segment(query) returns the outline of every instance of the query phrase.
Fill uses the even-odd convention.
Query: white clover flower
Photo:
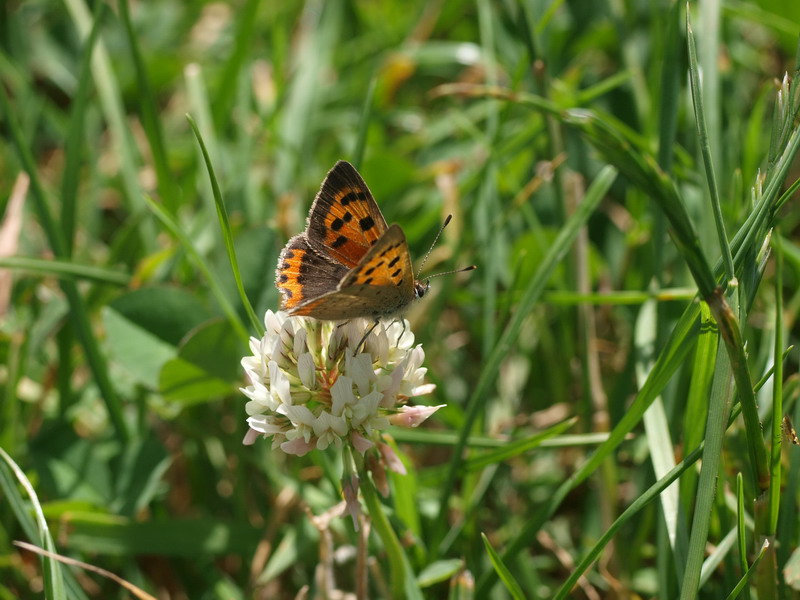
[[[330,446],[340,448],[346,444],[362,454],[376,444],[381,448],[379,432],[391,424],[415,427],[441,406],[405,406],[408,398],[431,393],[436,385],[424,383],[424,351],[420,345],[414,346],[414,336],[406,322],[380,323],[363,339],[372,322],[366,319],[355,319],[345,323],[330,322],[267,311],[265,318],[266,331],[262,339],[250,338],[251,355],[241,360],[250,384],[241,390],[249,400],[245,406],[250,429],[243,443],[252,444],[259,435],[273,438],[272,446],[290,454],[303,455],[314,449],[324,450]]]

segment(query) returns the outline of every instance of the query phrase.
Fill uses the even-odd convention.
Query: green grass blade
[[[693,361],[692,375],[683,418],[683,444],[690,448],[698,447],[703,440],[707,418],[708,401],[715,368],[718,349],[719,335],[718,329],[706,304],[701,303],[701,327],[697,346]],[[688,513],[693,507],[693,500],[695,496],[698,476],[696,470],[689,470],[683,477],[681,483],[682,506]]]
[[[484,543],[485,548],[496,573],[505,586],[510,595],[516,600],[523,600],[527,597],[524,593],[521,587],[501,558],[489,541],[485,533],[481,533],[481,537]]]
[[[244,343],[250,338],[246,328],[234,309],[226,293],[194,246],[191,241],[171,215],[165,209],[150,198],[145,196],[146,203],[162,223],[179,241],[197,268],[203,275],[210,287],[213,294],[231,325]]]
[[[708,532],[721,462],[724,436],[732,395],[731,365],[727,353],[719,347],[706,424],[705,443],[689,543],[687,561],[681,585],[681,600],[689,600],[697,597]]]
[[[740,580],[727,598],[727,600],[735,600],[744,589],[750,579],[756,571],[757,568],[769,547],[769,542],[765,539],[761,548],[753,563]]]
[[[527,438],[507,443],[507,445],[496,450],[467,460],[464,464],[464,470],[468,472],[480,470],[486,467],[497,463],[504,462],[540,446],[545,440],[553,438],[571,427],[577,422],[577,418],[572,418],[531,436]]]
[[[31,257],[14,256],[12,257],[0,257],[0,267],[40,274],[46,276],[53,276],[65,279],[81,279],[119,286],[127,286],[132,278],[129,274],[106,268],[75,263],[67,260],[52,259],[48,260]]]
[[[136,76],[137,96],[139,100],[143,126],[149,143],[158,182],[158,186],[162,200],[169,210],[174,213],[178,205],[178,196],[168,162],[168,155],[155,98],[136,35],[133,27],[128,0],[119,0],[118,5],[121,19],[127,36]]]
[[[358,170],[363,162],[364,153],[371,119],[377,83],[377,75],[373,75],[366,93],[359,122],[359,126],[356,139],[356,145],[352,155],[352,163]]]
[[[218,218],[229,260],[241,302],[247,313],[253,328],[257,333],[259,337],[263,336],[264,326],[257,316],[246,294],[242,280],[234,246],[233,237],[225,206],[209,154],[195,122],[188,114],[187,118],[200,147],[210,179]]]
[[[743,573],[748,572],[747,555],[747,532],[745,522],[744,487],[742,472],[737,474],[736,482],[737,484],[736,490],[737,506],[737,543],[739,566]],[[750,595],[749,590],[745,590],[745,598],[749,599]]]
[[[376,490],[369,475],[363,467],[362,461],[359,472],[361,494],[368,509],[373,527],[383,542],[390,568],[392,598],[399,600],[403,598],[421,599],[422,595],[412,571],[409,560],[387,517],[381,504]]]
[[[55,553],[55,546],[50,533],[49,528],[36,493],[31,483],[16,463],[4,450],[0,447],[0,458],[5,462],[5,466],[12,472],[29,497],[32,506],[37,532],[28,531],[29,538],[39,540],[41,547]],[[65,581],[60,564],[55,560],[42,556],[45,598],[49,600],[66,600]],[[23,522],[22,514],[27,517],[28,509],[14,487],[5,469],[0,469],[0,484],[18,519]]]
[[[72,254],[76,217],[76,204],[84,139],[85,118],[89,103],[91,88],[91,59],[99,34],[101,24],[108,10],[107,4],[101,2],[97,4],[93,17],[94,19],[89,35],[83,46],[78,87],[73,101],[68,132],[65,143],[65,160],[61,188],[61,225],[66,246],[67,257]]]
[[[719,193],[706,120],[706,114],[698,69],[694,35],[690,22],[689,10],[687,13],[686,20],[690,83],[695,116],[695,122],[709,190],[711,205],[727,281],[731,282],[735,277],[734,265],[721,208]]]
[[[578,233],[610,187],[616,177],[616,170],[607,166],[600,173],[587,191],[586,195],[576,211],[562,229],[527,287],[514,315],[486,361],[474,390],[469,399],[467,412],[449,468],[447,479],[443,487],[439,502],[439,515],[436,521],[437,534],[433,538],[437,543],[441,540],[442,530],[446,521],[444,517],[461,464],[463,450],[477,416],[481,413],[487,399],[489,388],[497,376],[499,367],[520,335],[522,324],[541,295],[552,272],[568,251]]]
[[[782,467],[781,463],[783,406],[783,356],[784,352],[783,323],[783,257],[781,236],[779,231],[772,237],[772,245],[775,251],[775,293],[774,308],[775,314],[774,353],[773,364],[774,368],[771,441],[770,460],[769,504],[766,535],[773,540],[777,532],[777,528],[781,495]]]
[[[260,0],[247,0],[241,8],[237,10],[239,16],[236,25],[236,30],[232,38],[234,42],[234,50],[225,65],[214,106],[216,130],[225,131],[232,116],[240,72],[246,69],[245,61],[257,29],[257,12],[260,4]]]
[[[554,597],[556,599],[562,599],[568,597],[572,589],[591,564],[598,559],[603,550],[622,526],[643,509],[651,502],[657,499],[661,493],[671,485],[701,457],[703,444],[690,453],[679,463],[637,498],[614,522],[602,535],[590,550],[581,560],[569,577],[558,590]]]
[[[691,350],[699,331],[698,317],[700,312],[697,304],[691,304],[686,310],[677,324],[646,381],[632,404],[606,441],[585,461],[571,477],[555,490],[548,500],[529,520],[520,532],[510,543],[502,556],[507,563],[523,548],[528,544],[538,530],[554,513],[569,493],[573,489],[592,474],[609,454],[624,440],[627,435],[641,419],[645,411],[660,393]],[[479,597],[489,593],[489,589],[494,580],[493,573],[488,573],[480,578],[476,592]]]
[[[113,142],[113,151],[118,155],[125,197],[134,212],[140,212],[145,208],[141,202],[142,192],[138,177],[138,151],[127,125],[121,94],[114,70],[111,64],[111,59],[103,41],[99,40],[96,44],[92,59],[92,72],[101,107],[108,124]],[[63,0],[81,36],[85,39],[89,34],[92,25],[91,14],[84,0]],[[146,242],[153,238],[150,224],[144,223],[143,228],[145,235],[141,238]]]
[[[675,467],[674,446],[669,429],[669,423],[662,399],[658,395],[643,415],[646,438],[655,475],[658,480]],[[635,328],[634,339],[637,350],[636,375],[640,387],[644,385],[652,368],[652,358],[656,344],[656,334],[658,330],[656,304],[652,299],[644,304],[640,309]],[[679,568],[682,568],[685,561],[685,553],[687,534],[679,503],[679,485],[675,484],[663,491],[660,498],[669,544]]]

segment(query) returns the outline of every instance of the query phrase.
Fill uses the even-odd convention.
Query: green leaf
[[[425,567],[420,573],[417,578],[418,584],[422,589],[447,580],[460,571],[464,566],[463,560],[459,559],[449,559],[447,560],[439,560]]]
[[[217,320],[207,323],[193,331],[178,351],[177,357],[169,360],[164,364],[159,376],[159,390],[166,400],[185,404],[208,400],[229,394],[234,388],[234,383],[241,378],[241,346],[238,337],[226,321]]]
[[[159,374],[164,363],[176,356],[178,343],[191,329],[210,316],[207,310],[188,292],[173,288],[144,288],[119,297],[104,309],[103,314],[110,354],[140,383],[152,389],[158,388]]]

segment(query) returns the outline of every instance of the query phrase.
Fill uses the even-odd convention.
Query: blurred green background
[[[731,301],[744,336],[737,347],[748,361],[733,368],[759,382],[794,339],[800,258],[791,193],[777,198],[797,178],[794,91],[780,81],[795,70],[800,4],[789,0],[690,3],[708,140],[700,143],[689,83],[685,5],[669,1],[476,1],[102,2],[38,0],[0,2],[0,211],[0,446],[5,451],[0,480],[0,598],[128,598],[116,583],[78,569],[54,566],[11,544],[20,538],[45,546],[45,521],[58,552],[109,570],[160,598],[294,598],[306,584],[311,598],[353,591],[356,535],[349,520],[337,519],[321,534],[308,519],[339,503],[341,467],[336,456],[286,457],[264,441],[244,448],[243,331],[254,335],[233,280],[205,163],[185,115],[192,115],[206,144],[228,213],[245,290],[259,317],[279,304],[273,269],[284,242],[299,231],[321,180],[339,158],[356,163],[388,221],[401,224],[419,261],[447,213],[455,215],[425,268],[429,273],[476,264],[478,271],[433,280],[432,293],[408,313],[437,390],[429,404],[448,404],[423,429],[394,432],[410,474],[394,478],[386,509],[405,548],[421,597],[552,597],[625,508],[645,497],[575,588],[560,593],[578,598],[728,597],[768,537],[773,543],[742,593],[754,598],[798,597],[798,449],[773,437],[775,390],[797,423],[797,353],[788,354],[782,387],[770,380],[756,391],[765,438],[755,443],[741,418],[720,432],[715,481],[687,464],[678,491],[648,498],[645,491],[701,442],[715,443],[705,427],[708,407],[736,401],[723,343],[696,299],[698,264],[714,265],[721,253],[701,151],[711,151],[728,240],[741,230],[754,233],[734,247],[740,297]],[[760,513],[767,489],[753,478],[753,448],[770,439],[772,512]],[[380,539],[370,539],[370,598],[391,594]],[[493,562],[480,534],[502,555],[508,575]],[[768,259],[770,236],[782,250],[782,266]],[[656,359],[661,367],[646,394],[639,393]],[[327,566],[336,582],[314,579]],[[30,481],[38,504],[19,481]]]

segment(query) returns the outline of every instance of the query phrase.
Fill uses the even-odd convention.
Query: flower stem
[[[374,528],[382,541],[388,558],[390,573],[392,597],[399,600],[412,596],[406,590],[407,583],[415,583],[409,564],[402,547],[382,507],[375,487],[365,468],[364,461],[357,458],[356,462],[360,481],[360,489]],[[353,454],[358,457],[358,453]]]

